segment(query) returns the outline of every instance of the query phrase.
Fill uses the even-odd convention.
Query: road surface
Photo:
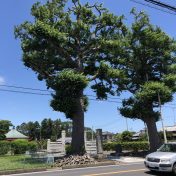
[[[18,174],[14,174],[14,176],[167,176],[171,176],[171,174],[167,174],[161,173],[160,174],[156,173],[152,173],[150,172],[145,168],[143,163],[138,163],[134,164],[128,164],[112,166],[93,167],[89,168],[72,169],[68,170],[54,170],[43,172],[34,173]]]

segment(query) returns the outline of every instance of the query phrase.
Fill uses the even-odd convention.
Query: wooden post
[[[96,138],[97,152],[98,158],[103,158],[103,152],[102,139],[102,129],[97,129],[96,132]]]

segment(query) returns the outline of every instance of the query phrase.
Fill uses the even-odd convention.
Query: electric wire
[[[27,87],[12,85],[6,85],[2,84],[1,86],[0,84],[0,87],[14,88],[17,89],[27,90],[38,91],[47,92],[54,93],[54,91],[50,90],[35,88]],[[113,97],[108,97],[110,96],[106,97],[109,99],[116,100],[123,100],[121,98],[115,97],[117,98]],[[98,97],[94,95],[86,94],[86,96],[91,97],[97,98]],[[42,95],[51,95],[49,94],[43,94],[42,92]]]
[[[47,96],[51,96],[52,93],[54,93],[54,91],[50,91],[42,89],[36,88],[32,88],[20,86],[12,85],[0,85],[0,87],[5,87],[19,89],[27,90],[38,91],[42,91],[40,92],[36,92],[26,91],[7,89],[0,88],[0,92],[9,92],[14,93],[27,94],[34,95]],[[124,99],[118,98],[108,97],[108,99],[107,100],[97,99],[95,98],[98,98],[94,95],[87,94],[85,95],[89,97],[93,97],[94,98],[89,98],[90,101],[94,101],[105,102],[111,103],[122,104],[122,101]],[[176,104],[175,104],[169,103],[171,104],[163,105],[162,106],[162,107],[167,108],[176,108]],[[42,92],[49,92],[47,93],[40,93]],[[121,101],[114,101],[116,100],[121,100]],[[113,100],[108,100],[111,99]]]
[[[172,15],[176,15],[176,13],[174,13],[164,10],[160,8],[155,7],[145,3],[137,1],[138,0],[129,0],[131,1],[138,4],[151,8],[164,12]]]

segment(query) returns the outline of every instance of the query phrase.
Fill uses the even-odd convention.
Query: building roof
[[[171,132],[176,131],[176,126],[166,126],[168,127],[164,127],[166,131]],[[163,131],[162,128],[161,131]]]
[[[131,137],[140,137],[141,136],[141,132],[138,132],[132,135],[134,136]]]
[[[114,133],[106,131],[101,133],[103,134],[101,135],[114,135]]]
[[[28,137],[19,132],[15,129],[10,130],[6,135],[5,133],[6,139],[28,139]]]

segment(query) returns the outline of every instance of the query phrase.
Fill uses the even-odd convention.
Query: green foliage
[[[139,139],[139,141],[148,141],[148,138],[146,133],[145,133],[141,135]]]
[[[141,91],[140,91],[136,94],[136,98],[142,102],[153,102],[154,105],[155,102],[158,103],[158,96],[160,96],[161,102],[162,104],[168,102],[172,100],[172,92],[168,86],[167,86],[163,83],[158,82],[154,82],[150,81],[151,82],[146,82],[142,87]]]
[[[116,151],[117,146],[120,145],[122,146],[122,150],[128,150],[136,152],[140,150],[147,151],[145,150],[149,150],[149,146],[148,142],[144,142],[140,141],[141,142],[118,142],[120,143],[116,142],[108,143],[103,144],[103,149],[107,151]]]
[[[37,143],[33,141],[30,141],[30,142],[26,140],[24,140],[18,139],[20,140],[10,141],[12,142],[6,141],[0,141],[0,155],[4,155],[11,151],[14,154],[23,154],[27,151],[36,151],[37,149]]]
[[[36,140],[37,145],[37,149],[40,150],[47,149],[47,140],[42,139],[37,141]]]
[[[4,155],[8,153],[10,150],[10,143],[7,141],[0,141],[0,155]]]
[[[67,155],[71,155],[73,152],[72,146],[70,145],[66,145],[66,149],[65,147],[66,153]]]
[[[17,126],[17,127],[16,129],[23,134],[27,136],[32,140],[39,139],[40,137],[40,125],[38,121],[32,122],[31,121],[27,123],[22,123],[21,125]]]
[[[125,131],[121,133],[121,137],[122,141],[125,141],[123,142],[127,141],[128,141],[128,142],[132,140],[133,132],[127,131]]]
[[[10,131],[9,130],[10,126],[12,126],[12,123],[10,121],[6,120],[0,120],[0,140],[4,140],[5,138],[5,134]]]
[[[54,84],[52,87],[55,91],[56,89],[56,94],[53,94],[53,100],[51,101],[51,105],[55,111],[65,112],[63,113],[65,113],[67,117],[72,118],[76,110],[77,112],[78,107],[77,106],[77,99],[80,97],[82,97],[82,90],[83,90],[87,87],[88,83],[87,77],[82,74],[74,72],[76,71],[70,70],[63,70],[63,71],[59,73],[59,75],[54,79],[56,79]],[[87,98],[85,97],[83,98],[84,102],[84,108],[86,111],[87,107]]]
[[[116,135],[115,133],[114,140],[117,142],[121,142],[122,140],[122,138],[121,133],[117,133]]]
[[[23,154],[27,151],[36,151],[37,149],[37,143],[35,142],[30,141],[32,142],[30,142],[26,140],[14,140],[16,141],[12,141],[11,144],[11,149],[14,154]]]
[[[123,52],[123,45],[121,41],[127,30],[123,22],[123,16],[119,17],[111,13],[100,5],[97,4],[91,5],[87,3],[83,5],[76,1],[73,2],[71,7],[67,8],[67,1],[63,0],[53,0],[48,2],[45,4],[37,3],[32,6],[31,13],[35,19],[33,23],[28,21],[15,28],[15,33],[16,37],[20,38],[23,52],[23,60],[25,65],[35,71],[38,75],[39,80],[46,80],[47,86],[56,91],[53,95],[53,99],[51,105],[55,110],[63,112],[71,118],[73,109],[76,109],[75,104],[75,97],[84,99],[84,110],[86,110],[88,100],[84,98],[83,94],[80,94],[87,86],[89,82],[96,79],[97,81],[92,83],[96,86],[91,87],[97,94],[98,98],[106,98],[106,94],[111,92],[113,80],[118,80],[116,79],[122,75],[120,70],[110,67],[110,60],[114,59],[115,51],[118,50],[118,56],[116,52],[116,58]]]
[[[149,118],[151,117],[157,120],[159,119],[159,113],[153,110],[151,107],[158,107],[158,93],[161,99],[161,103],[163,104],[172,100],[176,80],[174,75],[175,65],[175,61],[176,42],[172,39],[158,27],[154,26],[150,23],[149,17],[143,12],[137,12],[134,8],[131,13],[134,15],[134,21],[129,31],[127,36],[128,40],[128,53],[126,53],[126,57],[121,61],[120,66],[125,71],[128,78],[125,81],[124,91],[125,90],[129,91],[133,96],[128,99],[123,101],[123,105],[120,111],[123,116],[131,118],[136,118],[144,120],[145,118]]]
[[[90,82],[93,90],[96,92],[98,98],[107,98],[107,94],[116,94],[116,88],[112,87],[113,83],[119,79],[120,75],[117,68],[107,67],[112,59],[119,57],[124,49],[124,46],[121,42],[127,30],[123,22],[123,16],[117,16],[111,13],[101,5],[97,4],[90,5],[89,3],[81,4],[78,0],[74,0],[68,7],[67,0],[52,0],[45,3],[46,4],[38,3],[34,4],[31,10],[31,13],[34,18],[33,22],[27,21],[15,28],[15,36],[21,40],[21,45],[23,52],[23,59],[24,65],[33,70],[37,75],[39,80],[45,80],[48,88],[52,88],[54,92],[52,96],[51,107],[56,111],[60,111],[65,113],[66,117],[73,120],[77,118],[83,121],[84,117],[84,113],[87,109],[88,103],[88,99],[84,94],[84,90]],[[81,126],[78,130],[81,130],[79,142],[75,142],[75,149],[84,148],[84,130],[83,124],[81,121],[80,124],[74,122],[74,126]],[[76,134],[74,130],[79,128],[74,128],[73,133]],[[107,64],[102,66],[102,62]],[[73,137],[73,141],[77,141]]]
[[[172,132],[168,132],[166,131],[167,140],[170,141],[175,141],[175,137],[174,137]],[[161,141],[164,142],[164,135],[162,131],[158,132],[158,134],[159,136]]]
[[[121,86],[122,90],[128,91],[132,96],[124,100],[120,109],[120,112],[123,116],[134,119],[140,119],[144,121],[150,129],[149,131],[150,147],[151,150],[154,151],[158,148],[159,143],[159,139],[157,133],[156,122],[160,117],[159,108],[157,109],[155,108],[159,107],[159,101],[158,94],[160,97],[162,105],[172,100],[175,88],[176,81],[174,73],[175,69],[176,55],[176,44],[175,40],[171,38],[157,26],[151,24],[148,16],[143,12],[137,12],[134,8],[131,13],[132,13],[134,17],[134,21],[131,26],[131,29],[128,31],[126,43],[126,55],[122,60],[121,58],[117,68],[121,68],[125,73],[127,79],[125,79]]]

